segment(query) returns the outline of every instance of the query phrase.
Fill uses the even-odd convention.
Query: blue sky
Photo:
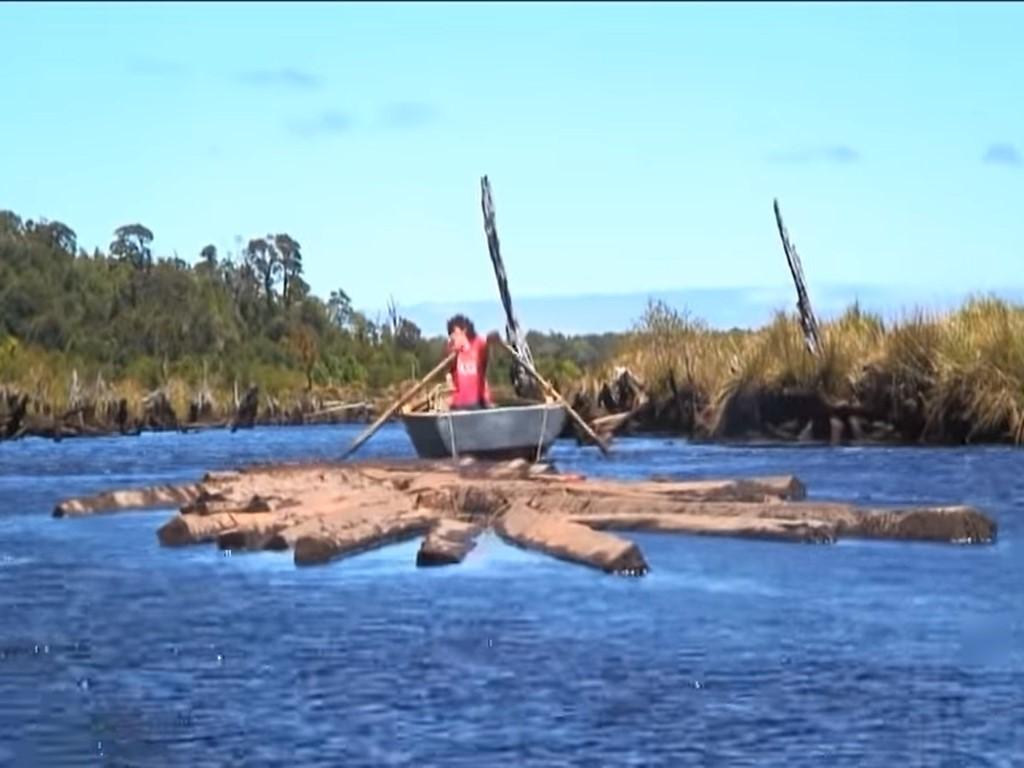
[[[303,244],[308,280],[320,296],[342,286],[362,308],[382,307],[391,294],[404,307],[497,299],[479,209],[479,176],[490,175],[513,297],[646,293],[699,288],[777,291],[790,283],[770,207],[777,196],[812,287],[884,284],[946,292],[1020,286],[1024,259],[1024,6],[1009,4],[408,4],[26,4],[0,6],[4,97],[0,120],[0,208],[69,223],[85,247],[107,246],[117,225],[138,221],[154,230],[156,252],[193,260],[208,241],[223,252],[237,249],[236,240],[285,230]]]

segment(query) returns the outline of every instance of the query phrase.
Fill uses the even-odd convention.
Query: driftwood
[[[851,537],[986,544],[996,540],[996,523],[978,511],[964,506],[903,509],[862,509],[850,504],[806,500],[806,487],[794,476],[740,479],[613,481],[558,474],[550,466],[518,462],[417,462],[380,461],[256,466],[238,471],[209,473],[197,484],[111,492],[63,502],[53,511],[55,517],[80,516],[120,509],[179,506],[181,510],[158,529],[158,539],[165,547],[209,543],[234,551],[291,550],[297,565],[321,564],[399,540],[425,536],[416,559],[421,566],[459,563],[471,551],[477,534],[491,528],[509,542],[611,573],[642,575],[649,566],[638,546],[611,531],[654,531],[820,543]]]

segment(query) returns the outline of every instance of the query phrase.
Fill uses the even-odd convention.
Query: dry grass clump
[[[797,315],[779,311],[768,325],[755,331],[714,332],[699,320],[659,302],[653,302],[624,342],[613,364],[626,366],[645,381],[655,398],[667,396],[670,377],[687,386],[714,409],[720,409],[739,392],[813,392],[829,403],[853,403],[908,429],[922,432],[913,438],[945,441],[1006,440],[1024,444],[1024,308],[993,298],[972,298],[955,312],[943,314],[914,311],[888,326],[880,317],[853,305],[837,318],[821,325],[822,354],[816,358],[808,352]]]
[[[932,353],[936,384],[929,403],[929,423],[939,427],[953,419],[958,419],[970,426],[966,439],[1007,434],[1018,444],[1024,441],[1024,309],[994,298],[973,298],[958,311],[943,319],[940,342]]]
[[[705,323],[686,312],[680,312],[659,301],[651,301],[636,327],[625,336],[612,366],[626,366],[658,395],[668,390],[670,376],[680,385],[702,393],[718,392],[739,366],[750,332],[723,332],[710,330]]]

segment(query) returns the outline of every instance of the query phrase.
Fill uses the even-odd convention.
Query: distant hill
[[[552,330],[567,334],[615,332],[627,330],[641,316],[649,299],[660,299],[680,310],[685,308],[714,328],[750,328],[762,325],[779,309],[795,310],[795,292],[789,284],[779,286],[658,291],[613,295],[584,295],[513,298],[519,319],[525,328],[543,332]],[[1024,286],[1008,287],[986,291],[954,291],[905,286],[837,284],[808,287],[815,310],[823,320],[839,314],[857,300],[862,308],[890,319],[915,308],[942,310],[956,308],[970,293],[993,293],[1005,299],[1024,301]],[[495,298],[462,302],[424,303],[400,306],[402,313],[420,327],[427,337],[443,332],[446,319],[458,311],[469,315],[478,328],[503,328],[503,312],[495,289]]]

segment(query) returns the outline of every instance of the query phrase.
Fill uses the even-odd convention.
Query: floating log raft
[[[737,479],[612,481],[558,473],[549,465],[519,461],[494,463],[466,461],[377,461],[254,466],[234,471],[208,473],[196,484],[115,491],[61,502],[53,511],[54,517],[79,517],[125,509],[173,507],[180,511],[157,530],[158,542],[167,547],[212,543],[228,551],[292,551],[296,565],[322,564],[397,541],[425,537],[416,557],[420,567],[460,563],[472,550],[477,536],[489,528],[512,544],[613,573],[642,576],[650,567],[637,544],[613,532],[654,531],[828,544],[844,537],[979,544],[992,543],[998,534],[994,520],[968,506],[902,509],[863,509],[850,504],[807,499],[805,485],[794,476]]]

